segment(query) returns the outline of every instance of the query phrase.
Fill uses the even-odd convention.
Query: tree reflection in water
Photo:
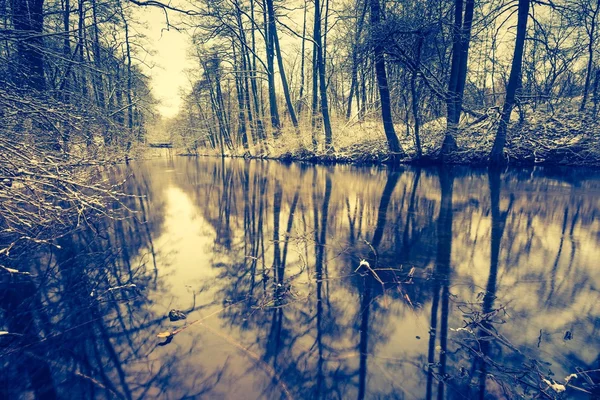
[[[598,354],[598,275],[592,266],[598,255],[598,176],[549,173],[540,170],[476,171],[458,167],[392,169],[287,165],[264,161],[173,158],[113,171],[128,181],[130,219],[95,219],[56,241],[59,247],[24,249],[0,260],[0,264],[32,273],[31,277],[0,275],[3,329],[11,334],[0,336],[3,397],[16,398],[29,393],[40,398],[220,398],[505,398],[510,391],[524,397],[557,395],[541,379],[555,379],[559,384],[571,372],[579,375],[567,394],[585,396],[597,382]],[[156,333],[178,328],[164,319],[171,307],[184,310],[189,326],[160,346]],[[538,360],[526,379],[515,379],[515,372],[532,365],[530,360]],[[567,329],[574,340],[564,340]],[[364,258],[370,267],[359,266]]]

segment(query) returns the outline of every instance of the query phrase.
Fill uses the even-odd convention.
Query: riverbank
[[[586,114],[562,109],[560,112],[530,111],[521,119],[516,112],[509,129],[505,152],[509,165],[555,165],[600,167],[600,122],[590,113]],[[339,128],[334,136],[335,150],[328,152],[319,146],[315,151],[310,135],[285,132],[278,138],[269,140],[262,148],[252,147],[245,153],[228,152],[225,156],[320,163],[387,164],[391,159],[382,127],[372,122],[355,122]],[[466,118],[456,138],[459,150],[453,154],[452,164],[486,165],[498,125],[499,116],[497,110],[493,109],[483,116]],[[421,128],[423,157],[417,160],[412,130],[401,125],[397,127],[400,141],[408,156],[400,163],[423,164],[435,164],[445,131],[445,118],[425,123]],[[189,156],[202,155],[220,156],[220,152],[199,150],[197,154],[182,150],[176,150],[176,154]]]

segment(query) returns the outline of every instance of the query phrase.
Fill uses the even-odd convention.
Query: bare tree
[[[490,156],[490,162],[493,164],[501,164],[505,162],[504,150],[510,117],[516,101],[517,91],[521,87],[523,53],[527,28],[527,24],[530,4],[530,0],[519,0],[518,7],[517,36],[516,34],[514,53],[512,61],[510,76],[506,88],[506,97],[504,103],[498,128]]]
[[[375,59],[375,68],[381,104],[381,113],[386,137],[392,160],[396,161],[406,156],[400,144],[395,131],[390,101],[390,91],[389,91],[384,54],[384,49],[381,43],[382,35],[380,28],[381,12],[379,0],[369,0],[370,8],[370,17],[373,33],[373,48]]]

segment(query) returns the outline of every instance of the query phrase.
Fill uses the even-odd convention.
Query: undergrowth
[[[567,107],[553,112],[541,109],[528,111],[521,115],[515,110],[509,127],[505,153],[508,162],[514,164],[544,164],[600,166],[600,145],[597,139],[600,135],[600,122],[590,113],[582,113]],[[292,128],[283,129],[277,137],[270,137],[264,145],[251,145],[246,151],[242,146],[225,152],[225,156],[320,162],[356,163],[385,163],[391,160],[382,125],[374,121],[354,121],[334,120],[333,147],[328,149],[324,145],[322,135],[317,136],[318,145],[314,145],[311,124],[301,125],[298,131]],[[479,117],[466,116],[463,120],[456,139],[458,147],[451,160],[460,164],[483,164],[487,162],[498,126],[500,116],[497,108],[492,108]],[[396,124],[396,132],[407,156],[402,162],[436,162],[446,128],[444,117],[423,124],[420,130],[423,157],[417,160],[413,128],[400,124]],[[221,155],[218,149],[199,149],[195,152],[180,150],[181,155]]]

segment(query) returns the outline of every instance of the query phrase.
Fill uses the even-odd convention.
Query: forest
[[[597,0],[541,1],[470,0],[400,1],[325,1],[282,3],[266,0],[262,2],[229,1],[207,2],[197,9],[201,15],[186,20],[193,33],[191,84],[178,117],[166,125],[173,140],[193,154],[199,151],[220,154],[353,161],[369,160],[394,162],[400,160],[502,164],[507,161],[585,164],[596,163],[598,88],[598,16],[600,4]]]
[[[0,7],[0,119],[0,148],[6,155],[20,145],[34,146],[35,151],[85,160],[114,156],[133,157],[151,141],[168,142],[183,153],[341,161],[419,161],[502,164],[509,162],[595,165],[600,158],[597,142],[600,69],[598,27],[600,8],[599,0],[453,0],[411,1],[375,0],[325,0],[281,2],[274,0],[203,0],[191,2],[64,0],[4,0]],[[164,10],[164,29],[177,29],[189,37],[188,56],[195,66],[186,71],[190,85],[182,91],[183,103],[176,118],[160,116],[143,56],[152,52],[152,43],[140,33],[140,7],[157,7]]]

